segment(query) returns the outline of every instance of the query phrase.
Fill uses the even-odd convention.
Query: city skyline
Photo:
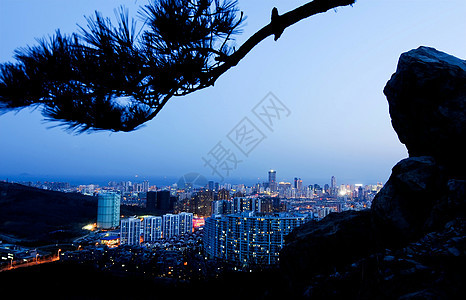
[[[39,111],[24,110],[17,113],[10,112],[0,116],[0,140],[5,141],[0,151],[0,179],[39,178],[57,180],[71,178],[119,178],[172,178],[176,180],[187,173],[196,172],[209,179],[218,181],[203,159],[220,142],[235,152],[239,164],[225,177],[224,182],[267,181],[267,169],[281,170],[276,179],[292,182],[295,177],[302,178],[304,183],[325,183],[332,175],[346,182],[374,183],[387,180],[393,166],[407,155],[405,147],[399,141],[390,123],[387,101],[381,91],[394,71],[400,53],[423,45],[431,46],[459,57],[465,57],[466,46],[455,38],[466,34],[464,27],[455,25],[463,21],[464,1],[442,2],[426,1],[421,5],[415,1],[401,2],[395,1],[358,1],[354,7],[347,7],[316,16],[288,28],[276,43],[271,37],[255,49],[236,68],[229,71],[211,88],[171,101],[156,118],[137,131],[130,133],[95,133],[75,136],[58,128],[50,128],[55,123],[44,123]],[[145,1],[81,1],[72,7],[61,1],[0,1],[0,62],[13,62],[14,49],[36,44],[35,39],[47,36],[59,29],[64,33],[76,32],[78,24],[86,26],[84,16],[91,16],[97,9],[107,16],[113,16],[113,9],[122,4],[129,8],[131,15],[136,15],[137,9]],[[302,5],[301,1],[239,1],[239,7],[248,18],[243,33],[236,38],[238,45],[269,21],[271,8],[276,5],[281,13]],[[271,91],[289,111],[272,129],[259,120],[254,109]],[[242,152],[231,142],[233,129],[246,124],[254,124],[262,134],[257,145]]]
[[[33,176],[30,174],[23,174],[23,175],[0,178],[0,181],[16,182],[21,183],[59,183],[57,184],[67,183],[73,186],[86,185],[97,185],[101,187],[107,186],[113,182],[117,183],[130,182],[133,184],[146,185],[161,187],[167,187],[176,184],[180,185],[180,180],[183,176],[179,177],[175,176],[171,177],[167,176],[156,177],[132,176],[91,176],[53,176],[49,177]],[[299,175],[288,177],[284,177],[280,176],[280,171],[276,180],[277,188],[280,183],[288,183],[294,187],[297,179],[301,187],[316,184],[323,185],[327,184],[331,185],[334,180],[338,187],[341,184],[361,184],[368,185],[386,182],[381,180],[377,181],[354,178],[341,178],[333,175],[328,178],[320,177],[311,177]],[[270,179],[270,169],[264,176],[244,178],[229,178],[221,183],[213,178],[204,178],[200,182],[205,184],[201,185],[197,184],[196,187],[207,187],[210,182],[222,185],[240,185],[253,186],[259,183],[267,183]],[[273,170],[276,176],[278,170]],[[198,174],[202,177],[202,174]]]

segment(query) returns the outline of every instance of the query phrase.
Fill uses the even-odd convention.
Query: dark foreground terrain
[[[173,281],[169,279],[159,278],[151,279],[135,274],[121,274],[95,270],[94,266],[74,263],[55,262],[0,273],[0,282],[4,292],[8,290],[11,295],[20,299],[34,298],[43,299],[163,299],[261,299],[265,297],[269,299],[280,298],[286,290],[283,286],[278,273],[273,272],[249,273],[226,273],[223,278],[203,281],[195,281],[190,283]]]
[[[52,241],[63,240],[78,236],[83,234],[82,227],[87,224],[95,222],[97,211],[97,201],[95,197],[86,196],[76,193],[67,193],[44,190],[13,183],[0,182],[0,233],[12,236],[23,241],[31,243],[46,243]]]

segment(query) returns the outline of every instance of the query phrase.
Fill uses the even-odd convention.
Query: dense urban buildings
[[[135,217],[123,219],[121,220],[120,231],[120,243],[123,245],[138,245],[142,242],[155,242],[163,239],[167,240],[174,237],[191,233],[193,232],[193,214],[184,212],[179,214],[166,214],[162,216],[145,216],[140,219]]]
[[[268,265],[278,263],[279,253],[284,244],[284,237],[288,234],[295,228],[306,222],[308,217],[306,215],[285,213],[266,214],[251,211],[227,215],[216,215],[207,219],[204,230],[204,250],[207,257],[218,259],[241,266],[260,265]]]
[[[276,198],[268,197],[236,197],[230,200],[217,200],[212,202],[212,215],[223,214],[229,214],[250,211],[267,213],[278,212],[284,212],[286,209],[286,207],[280,203],[280,199]]]
[[[319,220],[332,213],[348,210],[360,210],[369,208],[375,195],[383,187],[380,183],[372,185],[352,184],[338,184],[335,176],[329,177],[329,182],[320,184],[304,182],[299,176],[293,176],[291,181],[277,181],[277,171],[271,169],[267,174],[266,180],[249,186],[242,183],[237,184],[208,181],[205,186],[195,186],[185,182],[182,187],[175,184],[167,186],[150,185],[147,180],[138,183],[129,181],[111,182],[103,186],[95,184],[74,186],[64,183],[27,183],[27,185],[52,189],[67,188],[66,192],[77,192],[96,197],[98,201],[97,222],[86,226],[82,229],[93,230],[97,229],[94,233],[78,239],[80,244],[86,242],[88,247],[111,249],[120,248],[122,253],[136,249],[154,249],[168,251],[158,258],[168,267],[161,273],[166,276],[175,274],[170,263],[164,262],[171,257],[184,257],[180,253],[188,246],[201,257],[198,261],[209,261],[216,265],[234,266],[242,270],[257,266],[267,266],[277,264],[285,236],[293,229],[310,219]],[[137,214],[140,216],[121,219],[120,205],[129,216]],[[70,256],[81,257],[85,254],[76,253]],[[7,260],[13,262],[10,251]]]

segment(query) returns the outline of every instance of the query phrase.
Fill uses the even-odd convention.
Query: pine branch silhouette
[[[58,30],[52,37],[39,40],[37,45],[15,50],[16,63],[0,64],[0,113],[32,106],[39,107],[47,121],[57,121],[69,131],[79,133],[103,130],[128,132],[135,130],[156,116],[167,102],[173,97],[186,95],[213,85],[218,78],[242,59],[260,42],[272,34],[276,41],[286,28],[303,19],[339,6],[352,5],[356,0],[315,0],[282,15],[274,8],[270,23],[258,31],[235,51],[234,46],[234,37],[240,34],[245,18],[234,0],[153,0],[141,7],[138,17],[144,22],[141,26],[134,18],[130,18],[127,10],[122,7],[116,10],[117,26],[98,12],[93,17],[87,17],[87,27],[80,26],[78,34],[64,35]]]

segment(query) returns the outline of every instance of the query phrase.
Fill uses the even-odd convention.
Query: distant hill
[[[97,198],[76,193],[67,193],[44,190],[13,183],[0,182],[0,234],[11,235],[26,242],[43,242],[62,240],[83,234],[81,227],[92,222],[96,222],[97,206]]]

